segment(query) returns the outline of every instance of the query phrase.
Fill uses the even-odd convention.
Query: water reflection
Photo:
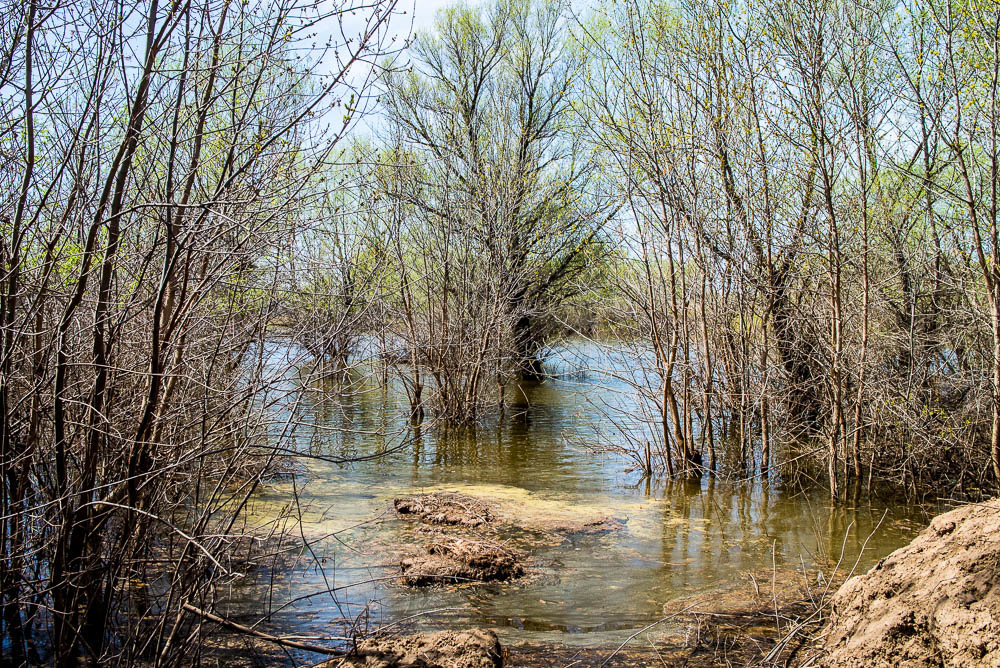
[[[363,374],[337,381],[350,390],[336,400],[313,393],[282,409],[295,413],[297,446],[302,452],[338,458],[392,451],[386,457],[342,465],[309,459],[304,484],[296,482],[303,508],[302,533],[313,538],[341,532],[312,546],[326,572],[306,558],[277,574],[283,600],[295,599],[332,586],[355,585],[331,595],[304,598],[275,617],[280,624],[329,635],[339,619],[366,615],[375,623],[388,623],[419,614],[409,624],[428,627],[486,625],[526,641],[554,641],[590,645],[620,640],[624,629],[637,628],[664,615],[679,599],[745,585],[749,574],[794,569],[864,568],[907,541],[928,521],[925,509],[906,505],[830,507],[822,490],[782,489],[778,475],[767,482],[726,483],[707,476],[700,480],[652,480],[626,471],[624,462],[588,451],[587,445],[610,427],[593,407],[612,392],[616,402],[623,396],[594,373],[568,373],[563,377],[522,387],[519,402],[509,406],[502,418],[470,429],[430,429],[409,423],[405,396],[396,386],[369,382]],[[393,496],[439,488],[489,496],[527,513],[603,513],[627,519],[625,531],[535,546],[512,534],[511,543],[531,553],[532,576],[526,584],[407,590],[386,579],[398,562],[400,545],[413,540],[413,527],[386,513]],[[287,503],[291,483],[281,483],[257,500],[256,513]],[[260,593],[240,591],[236,603],[244,608],[259,605]],[[574,355],[587,356],[586,346],[575,346]]]

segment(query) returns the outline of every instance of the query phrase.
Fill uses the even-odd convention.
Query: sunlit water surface
[[[294,413],[296,447],[305,453],[333,459],[389,452],[383,456],[342,465],[307,457],[296,476],[271,485],[254,500],[251,519],[264,523],[298,496],[302,526],[285,525],[313,542],[294,561],[260,575],[253,586],[238,584],[230,593],[229,614],[247,616],[269,614],[269,628],[309,636],[338,636],[358,620],[370,628],[388,624],[416,630],[491,627],[507,642],[558,643],[574,646],[613,646],[638,629],[684,607],[692,598],[721,597],[738,590],[777,573],[779,582],[840,568],[862,570],[911,539],[928,521],[933,508],[885,502],[832,506],[821,490],[783,484],[780,480],[728,483],[708,477],[696,482],[649,481],[618,457],[599,454],[590,446],[615,434],[604,405],[628,402],[629,390],[593,369],[620,363],[591,344],[573,343],[556,350],[548,367],[556,377],[522,388],[502,419],[474,429],[406,431],[406,398],[397,390],[384,390],[376,383],[354,384],[350,396],[318,401],[315,394],[300,398]],[[621,532],[541,542],[510,534],[511,545],[529,554],[529,577],[516,584],[405,588],[392,580],[405,547],[419,541],[412,523],[397,519],[390,510],[393,497],[442,489],[495,499],[529,517],[608,515],[628,520]],[[271,354],[276,365],[290,352],[277,345]],[[678,631],[679,620],[657,628],[663,632]]]

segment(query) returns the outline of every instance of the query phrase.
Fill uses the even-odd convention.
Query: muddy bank
[[[394,509],[402,517],[409,519],[417,519],[431,524],[458,525],[465,527],[478,527],[492,522],[496,516],[487,501],[470,496],[456,493],[435,493],[396,498],[393,502]]]
[[[499,668],[504,665],[503,650],[495,633],[489,630],[474,629],[465,631],[445,631],[434,633],[370,638],[360,642],[354,654],[322,663],[316,668],[356,667],[375,668],[401,668],[405,667],[422,668]]]
[[[981,504],[964,506],[939,516],[913,542],[883,559],[866,574],[852,578],[835,595],[820,664],[829,668],[853,666],[1000,666],[1000,498]]]
[[[674,666],[680,664],[680,656],[648,648],[626,648],[616,653],[613,648],[573,648],[551,645],[522,645],[506,647],[509,658],[506,665],[521,668],[565,668],[570,665],[574,668],[596,668],[604,666],[610,668],[644,668],[663,665]]]
[[[391,506],[399,518],[417,525],[413,533],[414,544],[407,547],[411,554],[400,562],[401,584],[419,587],[437,583],[506,582],[525,576],[524,553],[531,554],[540,546],[552,546],[577,537],[598,536],[623,530],[627,520],[576,512],[572,508],[543,501],[531,512],[525,511],[525,505],[449,491],[436,492],[395,498]]]
[[[401,519],[419,521],[427,524],[500,531],[513,529],[522,531],[549,534],[558,534],[564,537],[601,535],[624,530],[628,519],[594,512],[591,508],[581,509],[551,501],[536,499],[531,503],[525,503],[526,499],[519,500],[498,498],[487,498],[448,491],[439,491],[393,499],[392,507]]]
[[[627,519],[607,516],[596,518],[584,518],[576,520],[563,520],[537,521],[522,528],[550,533],[562,534],[570,537],[583,536],[596,536],[624,530],[626,525]]]
[[[425,554],[404,559],[400,565],[403,584],[411,586],[424,586],[436,583],[505,582],[521,577],[525,573],[519,554],[495,543],[465,538],[439,540],[427,547]]]

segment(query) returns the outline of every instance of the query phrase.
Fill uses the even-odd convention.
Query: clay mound
[[[426,554],[401,561],[402,583],[411,586],[423,586],[439,582],[486,582],[507,581],[524,575],[523,567],[514,553],[497,544],[466,539],[453,539],[435,543],[428,547]]]
[[[834,596],[821,665],[829,667],[866,666],[1000,666],[1000,498],[987,503],[962,507],[934,518],[930,526],[909,545],[887,556],[866,574],[849,579]]]
[[[374,668],[400,668],[404,667],[423,668],[500,668],[503,664],[503,650],[494,631],[473,629],[466,631],[446,631],[430,634],[367,639],[359,643],[356,654],[327,662],[316,668],[333,668],[339,666]]]
[[[482,500],[466,495],[445,492],[398,498],[392,502],[397,513],[402,516],[414,517],[426,522],[436,524],[459,525],[469,527],[477,527],[492,522],[495,516],[489,506]]]

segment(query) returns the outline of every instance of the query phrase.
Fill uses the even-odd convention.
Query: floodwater
[[[346,397],[301,396],[293,412],[296,448],[310,455],[295,476],[270,485],[254,502],[251,519],[263,523],[297,498],[301,518],[285,526],[310,541],[310,549],[259,576],[254,586],[239,584],[232,589],[230,614],[269,615],[265,629],[309,637],[341,636],[352,623],[373,628],[389,624],[413,630],[493,627],[505,642],[595,647],[614,646],[640,628],[686,606],[692,599],[709,600],[756,586],[767,591],[774,573],[779,583],[805,577],[819,593],[835,569],[864,571],[880,558],[909,541],[929,520],[935,508],[875,501],[859,505],[830,505],[821,486],[806,488],[773,479],[728,483],[707,476],[698,481],[648,480],[621,458],[593,451],[593,445],[613,439],[615,414],[607,407],[628,405],[629,388],[594,369],[616,362],[591,344],[573,343],[556,351],[549,368],[557,376],[521,389],[500,420],[474,428],[448,431],[408,429],[404,395],[373,382],[356,383]],[[542,542],[511,532],[510,545],[529,555],[529,577],[513,584],[445,586],[409,590],[393,581],[406,547],[420,541],[413,523],[397,519],[390,510],[393,497],[442,489],[495,499],[525,518],[612,516],[626,520],[623,531]],[[380,457],[339,465],[333,460],[383,453]],[[666,622],[658,631],[681,632]]]

